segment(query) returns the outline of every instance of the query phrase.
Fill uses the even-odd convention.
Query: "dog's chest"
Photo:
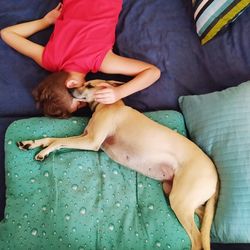
[[[137,149],[137,148],[132,146],[133,144],[129,145],[121,141],[114,136],[109,136],[105,141],[102,146],[103,151],[112,159],[122,165],[130,168],[142,174],[154,179],[159,180],[170,180],[173,178],[174,172],[171,165],[163,161],[156,161],[147,154],[141,154]]]
[[[115,145],[116,139],[115,141],[115,136],[113,135],[109,136],[105,139],[105,140],[103,144],[107,147],[109,147],[113,145],[114,143]]]
[[[130,145],[128,145],[128,141],[127,140],[123,140],[120,136],[113,135],[109,135],[105,140],[102,145],[101,147],[112,159],[121,163],[122,162],[123,164],[128,162],[129,161],[133,161],[133,160],[136,156],[136,152],[133,152],[133,147]]]

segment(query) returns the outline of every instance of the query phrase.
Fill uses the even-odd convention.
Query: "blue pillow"
[[[211,43],[209,43],[205,46],[201,46],[200,41],[197,36],[193,19],[192,5],[191,0],[158,0],[154,1],[142,0],[123,0],[123,7],[117,29],[117,50],[121,55],[139,59],[157,65],[161,70],[161,77],[158,81],[150,87],[125,99],[127,104],[141,110],[178,109],[178,97],[182,95],[199,94],[203,94],[233,86],[250,79],[250,52],[249,26],[250,24],[250,8],[246,9],[232,27],[228,27],[227,31]]]
[[[192,6],[191,1],[175,0],[159,0],[155,1],[141,0],[123,0],[123,6],[117,28],[116,51],[122,55],[146,61],[157,65],[162,71],[161,78],[157,83],[139,93],[130,96],[125,100],[127,104],[143,111],[163,109],[178,109],[178,97],[182,95],[207,93],[216,90],[220,90],[244,81],[250,78],[250,72],[249,68],[250,62],[250,42],[248,33],[250,22],[250,9],[248,8],[227,32],[214,41],[202,47],[196,33],[191,12]],[[1,102],[0,113],[5,116],[22,116],[27,115],[32,116],[40,114],[36,107],[30,92],[48,73],[38,66],[31,60],[19,54],[0,40],[0,58],[4,58],[4,63],[0,63],[0,98]],[[18,2],[14,1],[2,1],[0,12],[0,28],[17,23],[41,17],[58,3],[58,0],[39,0],[33,1],[23,0]],[[33,36],[31,39],[45,45],[52,29],[48,29]],[[120,76],[116,75],[116,80],[121,80]],[[112,80],[115,76],[108,76]],[[91,75],[95,78],[100,76]]]
[[[15,116],[36,115],[40,113],[36,108],[35,103],[31,94],[32,90],[48,73],[30,59],[20,54],[8,46],[0,38],[0,57],[4,62],[1,61],[0,66],[0,89],[1,87],[0,96],[1,101],[0,110],[0,114],[4,116]],[[40,18],[46,14],[50,10],[56,6],[59,0],[39,0],[35,1],[24,0],[20,1],[1,1],[0,18],[0,29],[15,24]],[[52,30],[52,27],[37,33],[30,38],[32,41],[45,45]]]
[[[213,242],[234,243],[250,243],[250,100],[250,81],[235,87],[229,88],[223,91],[204,95],[184,96],[179,99],[180,105],[184,115],[187,128],[192,140],[200,146],[212,159],[217,167],[220,180],[220,191],[218,203],[212,230],[212,234]]]

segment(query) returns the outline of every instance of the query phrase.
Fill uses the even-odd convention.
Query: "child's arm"
[[[39,31],[44,29],[53,24],[60,14],[61,10],[61,3],[58,6],[42,18],[37,20],[23,23],[15,25],[5,28],[1,30],[1,38],[11,47],[16,50],[20,53],[31,58],[35,61],[41,66],[42,60],[42,55],[44,47],[27,39],[30,36]]]
[[[154,65],[137,60],[123,57],[117,55],[110,51],[105,58],[102,64],[100,69],[103,73],[116,74],[121,74],[125,75],[134,76],[134,78],[128,82],[124,84],[117,87],[113,87],[109,85],[104,83],[102,86],[106,88],[96,91],[95,96],[96,101],[107,104],[116,102],[116,101],[132,94],[148,87],[158,80],[160,76],[160,70]]]

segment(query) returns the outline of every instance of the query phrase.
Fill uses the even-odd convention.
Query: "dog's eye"
[[[94,88],[94,87],[91,83],[91,81],[87,86],[86,84],[86,88],[91,89],[89,88]]]

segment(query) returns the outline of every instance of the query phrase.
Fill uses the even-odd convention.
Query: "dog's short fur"
[[[95,80],[86,82],[84,86],[74,91],[73,95],[77,98],[89,103],[89,104],[94,113],[82,135],[66,138],[47,138],[31,141],[23,141],[18,143],[19,148],[24,149],[32,149],[38,147],[44,147],[36,156],[36,160],[42,160],[53,151],[63,148],[67,148],[98,151],[101,148],[114,160],[119,163],[152,178],[164,182],[163,186],[164,190],[169,196],[171,207],[188,234],[191,240],[192,246],[192,250],[206,249],[210,249],[210,230],[214,213],[215,205],[218,193],[218,179],[216,170],[213,163],[201,149],[188,139],[176,132],[151,120],[139,112],[127,106],[121,101],[108,105],[100,104],[93,101],[93,94],[101,80]],[[199,214],[202,220],[201,225],[201,230],[198,229],[194,220],[194,212],[205,204],[203,212],[199,209]]]

